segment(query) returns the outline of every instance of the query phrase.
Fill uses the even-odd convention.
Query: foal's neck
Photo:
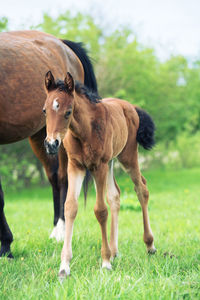
[[[97,103],[91,103],[85,96],[76,94],[75,96],[74,103],[74,108],[71,122],[69,127],[72,132],[74,135],[76,137],[83,141],[89,140],[91,135],[92,130],[91,125],[91,119],[95,118],[95,112],[97,108]]]

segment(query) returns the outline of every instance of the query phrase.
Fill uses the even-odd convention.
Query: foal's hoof
[[[59,281],[61,282],[70,275],[70,268],[68,264],[64,261],[62,261],[60,266],[59,275],[58,273]]]
[[[112,263],[117,256],[118,258],[118,253],[116,253],[110,256],[112,257],[110,259]]]
[[[158,250],[154,247],[151,248],[147,250],[148,252],[148,254],[152,255],[156,253],[157,251]]]
[[[62,283],[69,275],[70,277],[70,270],[68,273],[67,271],[63,269],[64,270],[59,271],[58,277],[60,282]]]
[[[110,262],[108,261],[103,261],[102,265],[102,269],[112,270],[112,267]]]

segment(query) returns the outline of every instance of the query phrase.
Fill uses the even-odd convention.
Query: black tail
[[[81,62],[84,69],[84,83],[88,88],[97,93],[98,93],[97,83],[96,78],[94,72],[93,66],[90,58],[83,44],[84,43],[78,43],[67,40],[62,40],[67,46],[71,48],[73,52],[77,55]]]
[[[139,127],[137,133],[136,139],[139,144],[145,149],[149,150],[154,146],[155,142],[154,138],[155,126],[153,121],[151,117],[148,113],[143,110],[139,108],[135,108],[138,114],[139,118]]]

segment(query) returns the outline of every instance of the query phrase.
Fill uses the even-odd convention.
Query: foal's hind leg
[[[115,180],[113,172],[113,160],[111,163],[107,181],[107,201],[110,207],[111,213],[111,223],[110,242],[111,256],[113,259],[116,255],[117,257],[118,249],[118,215],[120,207],[120,190]]]
[[[126,170],[131,177],[131,178],[135,185],[135,190],[139,201],[141,205],[143,216],[144,233],[143,237],[145,244],[146,244],[148,253],[152,254],[156,252],[156,248],[154,246],[154,241],[153,234],[151,229],[150,224],[148,213],[148,207],[149,193],[146,185],[146,181],[144,177],[141,175],[138,162],[138,156],[137,151],[136,149],[133,156],[131,155],[134,159],[127,159],[128,155],[126,155],[126,159],[124,159],[125,155],[119,157],[120,162],[123,164]]]
[[[94,171],[92,174],[94,177],[96,185],[96,203],[94,209],[95,214],[98,221],[100,225],[102,234],[102,241],[101,254],[103,262],[102,267],[103,268],[111,269],[110,259],[111,255],[110,247],[109,246],[107,236],[107,224],[108,210],[104,199],[105,195],[107,181],[108,169],[108,165],[102,163],[98,170]]]

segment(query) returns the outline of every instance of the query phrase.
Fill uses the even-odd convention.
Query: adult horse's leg
[[[142,209],[143,216],[143,220],[144,232],[143,238],[147,248],[148,253],[153,254],[156,252],[156,248],[154,246],[154,239],[150,224],[148,213],[148,207],[149,193],[147,187],[145,178],[141,175],[138,162],[138,156],[137,149],[130,154],[125,152],[120,155],[119,159],[120,161],[124,166],[127,172],[131,177],[131,178],[135,185],[135,190]]]
[[[70,261],[72,257],[72,242],[73,226],[74,222],[78,209],[78,199],[81,189],[82,183],[84,179],[85,174],[85,170],[80,170],[82,169],[77,168],[77,166],[70,161],[69,160],[68,168],[69,184],[67,196],[65,204],[65,236],[64,243],[61,255],[61,263],[59,273],[59,277],[62,279],[70,275]]]
[[[4,212],[4,197],[2,187],[0,181],[0,240],[1,242],[0,257],[7,255],[9,258],[13,258],[13,256],[10,250],[10,244],[11,244],[13,240],[13,236],[11,231],[7,223]]]
[[[120,190],[115,180],[113,172],[113,160],[111,163],[107,181],[107,201],[110,207],[111,213],[111,225],[110,242],[111,256],[113,259],[116,255],[117,257],[118,249],[118,215],[120,207]]]
[[[50,237],[52,238],[55,237],[58,242],[64,240],[65,226],[64,207],[65,202],[68,188],[68,179],[67,172],[68,160],[67,155],[64,148],[62,144],[61,145],[59,151],[58,157],[59,161],[58,179],[60,194],[60,203],[59,218],[56,226],[55,226],[53,231]]]
[[[102,241],[101,254],[103,262],[102,264],[102,268],[112,269],[111,268],[110,259],[111,255],[111,251],[108,243],[107,234],[107,224],[108,210],[104,199],[105,195],[107,181],[108,169],[108,165],[102,163],[100,167],[99,167],[97,171],[91,172],[94,177],[96,185],[96,201],[94,209],[95,214],[98,221],[100,225],[102,234]]]
[[[59,241],[64,239],[64,212],[63,214],[64,206],[64,199],[66,198],[67,186],[68,186],[67,179],[67,170],[62,165],[66,165],[65,161],[67,160],[67,156],[62,153],[60,159],[56,156],[51,156],[47,155],[44,145],[44,140],[46,136],[46,130],[44,127],[43,129],[30,138],[29,139],[30,144],[36,156],[40,160],[44,167],[48,178],[52,186],[54,206],[54,228],[50,236],[51,238],[55,237]],[[62,170],[59,173],[59,160],[63,160],[63,163],[60,164]],[[60,173],[60,178],[58,177]],[[64,150],[59,150],[62,151]]]

